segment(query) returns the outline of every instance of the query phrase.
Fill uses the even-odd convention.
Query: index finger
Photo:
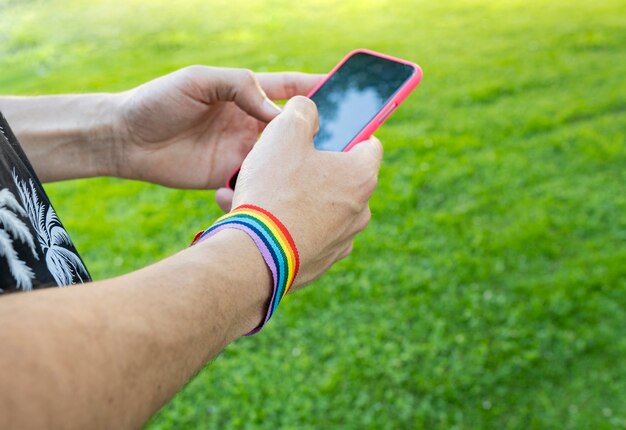
[[[286,100],[298,95],[306,95],[327,75],[321,74],[312,74],[297,72],[278,72],[276,73],[256,73],[257,79],[261,87],[269,98],[273,100]]]

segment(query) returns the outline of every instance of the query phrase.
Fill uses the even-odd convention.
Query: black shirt
[[[18,291],[27,291],[38,288],[67,285],[91,281],[91,277],[65,229],[56,214],[37,176],[20,145],[0,112],[0,294]]]

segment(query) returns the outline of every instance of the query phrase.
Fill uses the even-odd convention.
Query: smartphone
[[[371,136],[420,82],[423,73],[419,66],[411,62],[365,49],[360,49],[349,53],[307,96],[315,102],[318,110],[320,127],[314,139],[314,145],[318,150],[344,152],[349,150],[357,144]],[[227,180],[227,188],[234,189],[239,169]]]

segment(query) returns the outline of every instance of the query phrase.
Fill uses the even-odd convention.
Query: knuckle
[[[293,119],[297,124],[301,126],[303,125],[307,125],[311,123],[311,119],[307,116],[305,112],[301,110],[296,110],[293,115]]]
[[[339,259],[343,259],[349,256],[352,252],[354,247],[353,242],[354,241],[350,241],[350,242],[346,248],[342,251],[339,257]]]
[[[181,69],[181,71],[184,76],[194,80],[202,77],[205,76],[209,68],[205,66],[199,65],[191,65]]]
[[[361,216],[357,226],[358,232],[360,232],[364,230],[369,224],[371,220],[371,211],[368,206]]]
[[[354,198],[356,199],[352,199],[349,205],[349,207],[350,211],[353,216],[357,216],[362,212],[363,208],[363,204],[359,198]]]
[[[282,84],[286,94],[297,94],[298,92],[298,86],[296,82],[296,78],[295,73],[291,72],[287,73],[285,73],[282,78]]]
[[[289,121],[289,124],[293,126],[296,129],[300,130],[304,128],[309,128],[311,125],[311,120],[304,115],[301,111],[294,111],[290,117],[285,119],[286,122]]]
[[[291,103],[293,109],[290,109],[287,114],[287,118],[298,128],[305,128],[309,130],[314,134],[317,130],[319,125],[318,118],[317,109],[314,103],[308,98],[301,96],[297,96],[292,99]]]
[[[377,186],[378,182],[378,175],[371,175],[366,181],[363,188],[368,199],[374,192]]]
[[[367,226],[371,220],[372,216],[371,210],[369,206],[369,204],[366,208],[364,215],[364,221]]]
[[[370,198],[375,190],[377,186],[378,180],[378,175],[368,169],[358,171],[354,177],[354,181],[352,185],[355,190],[355,195],[362,203],[366,203]]]
[[[257,84],[256,76],[252,70],[248,69],[240,69],[238,73],[239,73],[238,79],[243,86],[256,86]]]
[[[316,104],[310,99],[304,96],[298,95],[291,99],[294,106],[298,111],[302,112],[305,116],[313,118],[313,117],[317,117],[318,113]]]

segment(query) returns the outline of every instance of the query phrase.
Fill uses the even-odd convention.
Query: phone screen
[[[319,115],[320,129],[314,139],[315,148],[321,150],[342,152],[364,127],[366,127],[391,98],[414,73],[415,69],[409,65],[364,53],[357,53],[349,58],[310,98],[316,103]]]

